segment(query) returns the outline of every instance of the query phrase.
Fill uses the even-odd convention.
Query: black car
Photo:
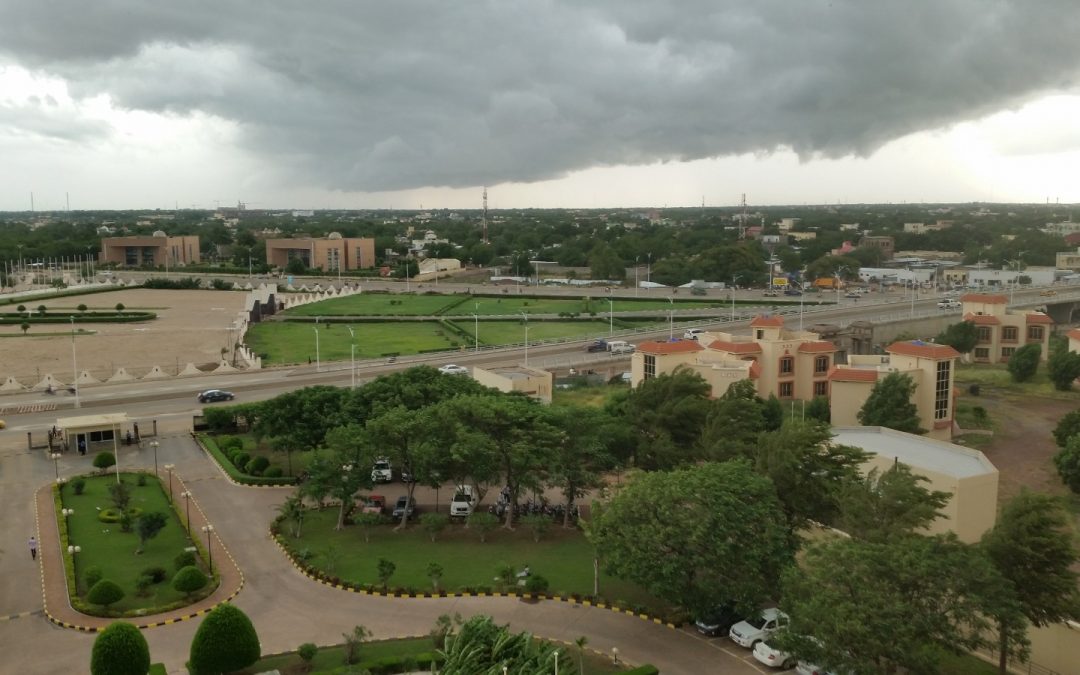
[[[235,398],[234,394],[231,392],[223,390],[212,389],[200,393],[197,398],[200,403],[214,402],[232,400]]]
[[[801,296],[802,292],[796,289],[788,289],[784,291],[784,296]]]
[[[606,352],[608,349],[607,341],[598,339],[586,346],[586,351],[590,353],[601,352]]]
[[[729,631],[732,626],[745,618],[731,606],[721,606],[712,611],[705,614],[696,619],[695,626],[699,633],[708,636],[715,636],[724,637],[728,636]]]
[[[407,517],[411,519],[415,514],[414,506],[407,496],[403,495],[398,497],[397,501],[393,510],[392,514],[394,518],[399,519],[407,512]]]

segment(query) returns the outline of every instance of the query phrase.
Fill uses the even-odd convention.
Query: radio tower
[[[487,191],[486,186],[483,188],[482,207],[482,244],[489,244],[488,239],[487,216],[488,208]]]
[[[741,205],[742,207],[742,217],[740,221],[739,232],[739,239],[745,239],[745,233],[746,221],[748,216],[747,211],[746,193],[742,193]]]

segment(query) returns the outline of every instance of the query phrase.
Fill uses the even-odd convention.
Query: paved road
[[[289,489],[252,489],[230,485],[185,434],[162,436],[158,461],[173,463],[245,573],[246,585],[235,603],[253,618],[266,653],[290,649],[305,641],[332,644],[355,624],[363,624],[381,638],[427,633],[438,614],[459,612],[464,615],[488,613],[518,629],[569,642],[584,634],[592,647],[608,653],[616,646],[624,660],[656,663],[666,675],[720,673],[740,675],[761,672],[748,653],[725,641],[707,640],[686,631],[677,631],[613,612],[555,602],[527,603],[507,598],[396,599],[372,597],[331,589],[306,579],[290,565],[267,534],[267,526]],[[40,451],[32,454],[11,446],[9,438],[0,451],[0,505],[6,514],[0,525],[5,549],[0,556],[0,573],[6,581],[0,596],[0,616],[27,613],[32,614],[0,622],[0,653],[5,654],[3,672],[34,673],[85,672],[93,639],[91,635],[57,628],[36,612],[42,608],[37,568],[26,551],[26,540],[33,530],[32,490],[53,478],[53,465]],[[154,660],[165,662],[171,672],[181,672],[198,620],[146,630]],[[89,459],[76,456],[60,461],[62,475],[87,470]],[[128,464],[153,467],[153,456],[147,450],[127,455]],[[50,524],[43,513],[42,526]]]

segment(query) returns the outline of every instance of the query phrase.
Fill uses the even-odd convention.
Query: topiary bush
[[[82,495],[85,489],[86,483],[85,479],[80,477],[72,480],[71,485],[75,495]]]
[[[144,636],[134,625],[124,622],[114,622],[97,636],[92,649],[90,671],[92,675],[147,675],[150,668],[150,658],[148,646]]]
[[[103,570],[98,566],[90,566],[85,569],[83,573],[83,581],[87,589],[91,588],[99,582],[103,577]]]
[[[135,582],[136,594],[140,597],[146,597],[150,595],[150,589],[154,584],[153,578],[144,574],[138,577]]]
[[[115,456],[110,452],[104,451],[97,454],[94,458],[92,463],[94,467],[103,472],[116,464]]]
[[[178,571],[185,567],[196,566],[197,562],[195,554],[189,551],[184,551],[176,556],[173,561],[175,569]]]
[[[270,465],[269,459],[263,456],[257,456],[250,460],[246,467],[246,472],[251,475],[260,476]]]
[[[250,455],[245,452],[238,452],[232,456],[232,460],[236,468],[242,471],[244,471],[250,459]]]
[[[272,467],[265,471],[264,476],[271,478],[278,478],[283,477],[284,473],[280,467]]]
[[[141,575],[149,577],[152,579],[152,583],[156,584],[161,583],[167,579],[167,571],[164,567],[156,566],[145,568],[141,573]]]
[[[86,599],[89,603],[102,606],[106,608],[110,605],[123,599],[125,593],[119,585],[108,579],[101,579],[91,587],[87,595]]]
[[[550,585],[548,580],[540,574],[533,574],[527,578],[525,588],[529,593],[538,594],[546,593]]]
[[[259,659],[261,651],[258,636],[249,618],[240,610],[231,604],[225,603],[212,610],[201,623],[192,641],[188,665],[193,675],[216,675],[220,673],[240,670],[253,664]]]
[[[317,654],[318,648],[314,643],[304,643],[299,646],[297,650],[297,654],[301,659],[304,662],[305,670],[310,670],[311,666],[311,663]]]
[[[107,523],[119,523],[123,520],[120,512],[114,508],[105,508],[98,512],[97,517],[99,521]],[[134,519],[140,516],[143,510],[139,507],[132,507],[127,510],[128,519]]]
[[[192,566],[181,568],[173,578],[172,587],[179,592],[184,593],[190,598],[192,594],[204,588],[208,582],[208,578],[199,568]]]

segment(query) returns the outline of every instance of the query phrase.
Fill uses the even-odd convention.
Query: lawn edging
[[[527,601],[553,600],[588,607],[594,607],[637,618],[673,629],[679,629],[683,623],[668,621],[663,618],[610,604],[590,597],[573,595],[568,596],[545,593],[541,594],[517,591],[458,591],[420,592],[404,589],[382,590],[370,585],[355,584],[336,577],[332,577],[298,559],[283,541],[284,535],[276,533],[272,524],[269,533],[271,538],[293,566],[306,577],[323,585],[339,590],[380,597],[417,599],[425,598],[488,597],[499,597],[516,598]]]
[[[215,464],[229,482],[235,485],[243,487],[271,487],[275,488],[292,487],[298,483],[298,479],[294,477],[259,477],[240,472],[218,447],[215,440],[206,434],[191,432],[192,438]]]

